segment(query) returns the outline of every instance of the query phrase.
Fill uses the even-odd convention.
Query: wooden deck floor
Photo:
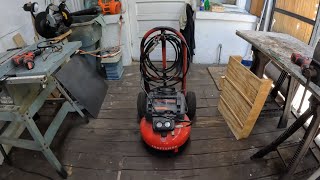
[[[77,115],[68,115],[52,145],[54,152],[67,169],[70,175],[68,179],[77,180],[169,180],[177,179],[188,180],[227,180],[258,179],[262,180],[277,179],[284,166],[276,151],[271,153],[262,160],[258,161],[253,161],[248,158],[260,148],[268,144],[285,130],[276,128],[279,117],[260,118],[255,126],[251,135],[248,139],[237,141],[222,118],[217,109],[219,93],[205,65],[193,65],[188,76],[188,89],[196,92],[197,100],[197,118],[192,130],[191,140],[184,151],[176,157],[161,157],[155,156],[146,151],[141,141],[136,116],[136,97],[140,90],[138,65],[126,67],[122,80],[109,82],[109,90],[102,107],[98,119],[91,119],[89,124],[85,124]],[[48,176],[53,179],[60,179],[41,153],[22,149],[14,148],[10,154],[15,168],[4,164],[0,168],[0,179],[16,180],[21,179],[49,179],[41,175]],[[311,173],[305,173],[306,169],[317,166],[317,162],[310,152],[299,167],[295,179],[304,179]],[[304,130],[300,130],[282,146],[281,153],[288,158],[295,149],[299,140],[302,136]],[[44,131],[52,118],[53,108],[48,105],[41,110],[41,119],[37,124]],[[35,172],[40,174],[26,173],[25,170]],[[290,123],[295,119],[291,118]],[[25,132],[24,136],[29,137]],[[269,108],[268,103],[265,108]]]

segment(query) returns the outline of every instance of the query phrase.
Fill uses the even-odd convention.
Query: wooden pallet
[[[238,140],[248,137],[255,123],[258,118],[261,111],[269,93],[272,84],[272,80],[268,79],[260,79],[256,76],[249,70],[238,61],[243,58],[239,56],[231,56],[229,60],[225,77],[222,84],[222,94],[221,92],[218,108],[220,112],[223,116],[229,127],[232,131],[235,136]]]

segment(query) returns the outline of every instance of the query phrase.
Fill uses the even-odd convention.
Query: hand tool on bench
[[[41,49],[38,49],[30,51],[20,54],[16,55],[13,58],[12,56],[12,60],[15,66],[18,66],[23,65],[29,70],[33,69],[35,64],[34,62],[35,58],[35,57],[39,56],[42,52],[42,50]]]
[[[308,67],[310,64],[312,60],[311,58],[307,57],[304,56],[298,53],[292,53],[291,57],[291,61],[295,64],[301,67],[302,68]]]
[[[307,57],[305,57],[298,53],[293,53],[291,56],[291,61],[295,64],[301,67],[302,71],[302,73],[307,79],[306,85],[301,100],[299,107],[297,110],[298,113],[300,113],[305,97],[311,78],[311,75],[307,73],[309,73],[310,72],[309,65],[310,65],[311,61],[311,59]],[[312,65],[310,68],[313,69],[315,68]]]

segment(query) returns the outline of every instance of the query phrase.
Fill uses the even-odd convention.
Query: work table
[[[271,32],[251,31],[237,31],[237,35],[241,37],[250,43],[256,48],[262,52],[267,56],[274,62],[288,73],[297,80],[300,84],[305,85],[307,80],[302,74],[300,67],[292,63],[290,58],[293,53],[298,53],[304,56],[308,57],[312,57],[313,55],[314,48],[295,38],[287,34]],[[320,100],[320,87],[311,82],[310,85],[310,92],[314,95]]]
[[[67,64],[70,58],[81,45],[81,42],[69,42],[65,43],[54,44],[60,47],[59,51],[55,52],[50,51],[44,52],[34,59],[34,68],[29,70],[23,65],[17,67],[13,65],[11,58],[20,55],[24,52],[36,49],[39,44],[37,43],[20,50],[16,50],[0,54],[0,60],[1,94],[1,99],[11,99],[0,103],[0,121],[8,121],[8,125],[0,136],[0,150],[5,160],[10,164],[10,160],[7,154],[11,147],[15,147],[38,151],[42,152],[48,161],[57,171],[63,178],[67,178],[67,172],[51,150],[50,146],[62,123],[69,112],[77,112],[83,118],[87,119],[76,102],[72,99],[67,91],[60,83],[56,76],[57,72],[63,64]],[[45,132],[41,133],[35,121],[39,110],[43,105],[47,99],[55,90],[63,95],[63,100],[62,104],[53,120]],[[25,129],[29,132],[33,139],[31,140],[24,139],[19,137]]]
[[[20,77],[18,76],[25,76],[44,75],[48,76],[51,75],[65,60],[65,59],[70,57],[75,51],[81,47],[81,43],[80,41],[76,41],[74,42],[69,42],[65,44],[61,44],[63,48],[60,52],[56,52],[52,53],[52,52],[43,53],[43,55],[36,57],[34,62],[35,64],[35,68],[30,70],[27,70],[23,67],[18,67],[14,68],[5,75]],[[36,49],[36,44],[32,44],[34,45],[27,47],[24,51],[27,49],[30,50]]]
[[[299,129],[303,127],[306,122],[311,118],[309,126],[305,129],[305,133],[299,144],[299,145],[288,164],[284,164],[286,168],[280,179],[291,179],[294,174],[297,167],[306,154],[313,141],[318,134],[319,131],[320,119],[319,115],[320,111],[320,88],[312,82],[308,85],[306,83],[306,79],[302,74],[300,66],[296,65],[291,62],[291,57],[292,53],[298,53],[305,57],[313,57],[314,51],[319,51],[320,45],[318,45],[316,50],[312,47],[289,35],[280,33],[271,32],[249,31],[237,31],[237,35],[244,39],[248,42],[252,44],[254,56],[253,64],[250,69],[254,73],[258,76],[262,77],[266,66],[272,61],[283,70],[275,86],[271,92],[271,96],[276,97],[278,94],[279,87],[281,87],[285,79],[288,77],[289,81],[288,91],[285,100],[285,105],[283,114],[278,124],[278,128],[286,128],[288,120],[288,116],[291,111],[291,106],[296,87],[299,83],[307,88],[312,94],[309,100],[309,108],[299,116],[292,125],[270,144],[261,149],[250,158],[253,159],[259,159],[273,151],[277,150],[278,147],[290,137]],[[283,159],[281,155],[278,150],[279,157]],[[315,56],[315,60],[319,58],[319,56]]]

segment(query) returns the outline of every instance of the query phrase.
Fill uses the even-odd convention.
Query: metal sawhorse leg
[[[273,89],[270,94],[273,98],[276,98],[278,94],[278,92],[286,79],[287,77],[289,81],[288,80],[287,94],[285,98],[285,104],[283,108],[283,112],[282,116],[281,116],[277,127],[280,128],[286,128],[287,126],[288,121],[290,112],[291,112],[292,101],[296,92],[298,83],[295,78],[291,77],[286,71],[282,70],[280,75]]]
[[[279,78],[276,83],[274,88],[273,89],[270,94],[273,98],[276,98],[278,94],[278,92],[286,79],[288,76],[289,82],[288,80],[287,94],[285,98],[285,104],[283,109],[283,113],[280,119],[277,127],[280,128],[286,128],[287,126],[289,115],[291,111],[292,101],[294,97],[296,90],[297,85],[297,81],[286,72],[287,71],[282,70],[281,74],[280,74]]]
[[[88,121],[87,117],[83,114],[81,110],[66,92],[61,86],[59,82],[52,77],[49,78],[48,85],[36,97],[34,101],[26,107],[16,106],[5,107],[7,106],[0,107],[0,117],[7,117],[6,119],[12,123],[18,123],[23,126],[27,128],[33,139],[34,140],[30,140],[0,136],[0,144],[4,144],[26,149],[41,151],[44,155],[50,164],[54,167],[61,177],[66,178],[68,175],[66,171],[54,154],[50,148],[50,145],[58,130],[66,116],[70,112],[77,112],[83,119],[84,117],[87,123]],[[64,102],[56,115],[47,130],[43,136],[32,118],[42,106],[49,95],[55,88],[58,88],[65,97],[67,101]],[[4,150],[1,145],[0,149],[6,159],[9,160]]]
[[[280,76],[276,83],[276,84],[274,88],[271,92],[271,96],[276,97],[278,93],[278,92],[286,78],[289,76],[289,82],[285,104],[283,111],[283,114],[280,119],[278,126],[278,128],[284,128],[287,126],[288,118],[291,108],[291,103],[294,95],[296,84],[297,86],[297,81],[289,75],[286,71],[282,71]],[[257,77],[262,78],[264,74],[266,66],[271,62],[271,59],[265,55],[260,51],[254,47],[252,47],[252,49],[254,56],[253,63],[250,69],[250,71],[254,73]]]
[[[294,99],[295,91],[296,93],[298,83],[296,79],[291,76],[288,76],[289,80],[287,90],[287,94],[285,98],[285,103],[282,116],[281,117],[278,124],[278,128],[286,128],[287,126],[288,121],[290,112],[291,112],[292,103],[293,97]]]
[[[253,159],[262,158],[266,155],[272,151],[275,151],[280,144],[282,143],[298,130],[299,128],[303,126],[306,121],[312,116],[313,116],[311,123],[307,129],[305,134],[300,143],[297,150],[292,158],[289,163],[284,174],[279,178],[285,180],[290,179],[293,175],[297,166],[298,166],[300,162],[305,155],[310,145],[314,139],[318,132],[320,121],[320,117],[317,116],[320,115],[320,102],[312,95],[309,100],[310,101],[310,105],[309,109],[298,118],[289,128],[274,141],[270,144],[259,151],[250,158]]]
[[[275,85],[275,86],[272,90],[270,94],[273,98],[276,98],[278,94],[278,92],[286,79],[288,77],[288,73],[286,71],[282,70],[280,75]]]
[[[4,158],[4,163],[5,161],[8,165],[12,165],[11,159],[9,157],[5,151],[5,150],[2,145],[1,143],[0,145],[0,149],[1,153]]]

